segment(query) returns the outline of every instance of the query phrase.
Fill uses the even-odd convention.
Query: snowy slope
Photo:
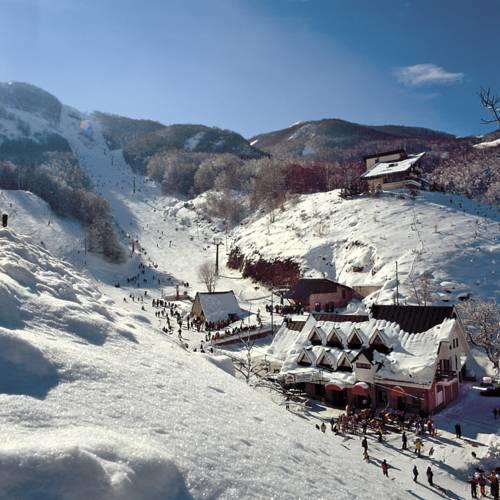
[[[359,197],[344,201],[336,190],[331,192],[300,196],[296,204],[287,203],[284,210],[275,212],[275,222],[271,223],[269,216],[263,215],[250,221],[236,230],[232,242],[249,258],[261,257],[267,260],[291,258],[300,264],[306,276],[315,277],[323,275],[349,285],[381,286],[382,290],[372,295],[370,300],[393,303],[396,288],[395,271],[396,261],[399,268],[400,299],[412,302],[412,281],[425,273],[429,275],[434,302],[438,303],[455,301],[464,293],[485,297],[500,297],[499,267],[500,257],[500,215],[497,208],[480,204],[462,197],[440,193],[420,192],[415,200],[404,194],[386,193],[380,198]]]
[[[330,498],[333,490],[336,498],[366,498],[376,494],[386,498],[404,498],[399,485],[374,481],[379,475],[378,468],[356,465],[358,450],[346,451],[339,457],[328,440],[311,425],[291,415],[210,362],[202,355],[183,351],[167,337],[152,331],[147,318],[137,313],[126,312],[96,290],[93,284],[70,266],[54,258],[44,249],[4,228],[0,233],[0,299],[3,306],[0,311],[0,429],[3,439],[0,449],[0,497],[12,499],[81,499],[254,498]]]

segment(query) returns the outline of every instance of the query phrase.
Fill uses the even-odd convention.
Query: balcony
[[[446,370],[438,369],[436,372],[435,380],[439,382],[447,382],[457,378],[457,376],[458,376],[456,372],[450,370]]]

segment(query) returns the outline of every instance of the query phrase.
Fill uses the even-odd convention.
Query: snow
[[[430,192],[419,192],[415,200],[403,193],[385,193],[378,198],[360,196],[349,200],[342,199],[337,191],[300,196],[286,203],[283,211],[276,210],[271,224],[267,215],[256,215],[234,231],[232,241],[248,259],[284,260],[291,259],[299,264],[305,277],[325,277],[350,286],[367,286],[380,288],[365,299],[365,303],[394,303],[396,290],[395,267],[398,262],[398,283],[400,303],[415,303],[412,282],[425,272],[429,278],[429,286],[436,306],[454,303],[466,292],[476,297],[491,298],[500,296],[498,265],[500,261],[500,215],[496,207],[486,205],[454,195]],[[353,267],[363,266],[362,272],[354,272]],[[453,289],[448,288],[448,282],[456,283]]]
[[[19,377],[2,379],[0,432],[4,438],[0,450],[1,477],[0,494],[1,498],[82,500],[87,499],[244,498],[293,498],[309,496],[324,497],[335,488],[337,498],[353,498],[353,483],[356,496],[365,497],[377,492],[387,498],[402,498],[402,488],[389,489],[381,482],[367,486],[366,479],[376,482],[379,472],[376,468],[356,469],[352,464],[358,450],[348,453],[349,460],[340,460],[330,452],[332,445],[309,424],[271,403],[268,399],[228,373],[228,360],[188,352],[178,347],[169,337],[152,330],[146,317],[118,305],[94,288],[93,283],[72,267],[53,257],[43,248],[4,228],[0,233],[2,275],[0,281],[12,297],[21,294],[20,323],[7,325],[0,318],[1,374],[12,368]],[[73,286],[74,296],[60,295],[69,283]],[[87,324],[96,331],[90,338]],[[22,266],[28,270],[25,276],[19,270]],[[339,478],[350,478],[348,484]],[[74,316],[80,321],[67,321]]]
[[[500,138],[492,141],[488,141],[482,142],[473,146],[478,149],[483,149],[495,147],[500,146]]]
[[[314,154],[315,152],[314,148],[308,143],[307,142],[304,146],[302,153],[302,156],[305,156]]]
[[[194,151],[198,145],[199,143],[203,138],[206,132],[202,131],[201,131],[196,133],[196,134],[185,141],[184,148],[189,151]]]
[[[373,319],[361,323],[315,321],[311,315],[300,332],[290,331],[284,322],[269,349],[269,354],[283,363],[282,373],[295,373],[316,371],[316,364],[324,353],[335,369],[345,354],[350,362],[360,350],[347,350],[347,345],[351,337],[356,334],[365,347],[369,347],[369,342],[377,333],[392,350],[388,355],[377,353],[377,359],[382,365],[374,377],[381,380],[395,380],[415,384],[431,384],[435,374],[439,345],[448,340],[457,320],[450,319],[425,332],[416,334],[403,332],[397,324]],[[354,373],[332,372],[322,372],[322,378],[352,384],[356,381]],[[332,330],[343,345],[344,349],[324,347]],[[300,367],[297,363],[304,350],[315,369]],[[323,345],[311,346],[309,339],[314,331],[322,339]]]
[[[53,130],[66,138],[100,194],[108,200],[127,247],[137,240],[136,252],[122,265],[113,265],[83,251],[83,230],[78,222],[57,217],[44,202],[27,192],[0,192],[0,210],[9,212],[9,229],[0,230],[0,429],[0,498],[40,500],[211,498],[331,498],[333,490],[336,498],[437,498],[441,495],[421,485],[407,485],[414,459],[399,453],[399,437],[394,435],[388,447],[370,441],[373,463],[361,463],[358,442],[319,433],[313,428],[319,414],[294,415],[237,378],[227,356],[189,352],[159,329],[163,323],[155,317],[148,299],[173,294],[177,283],[189,282],[188,294],[203,287],[197,276],[198,265],[214,258],[213,236],[224,237],[220,223],[204,219],[197,210],[202,196],[187,207],[184,199],[162,196],[159,187],[141,176],[135,176],[119,151],[109,151],[100,124],[85,114],[64,105],[60,125],[54,126],[15,110],[34,131]],[[249,220],[246,226],[228,234],[227,252],[235,242],[246,252],[260,251],[266,257],[284,255],[297,259],[310,276],[323,276],[323,272],[348,284],[383,285],[375,298],[392,303],[395,288],[394,261],[400,264],[400,299],[411,296],[407,273],[433,269],[433,283],[454,282],[449,301],[466,292],[484,296],[498,295],[498,211],[455,196],[423,192],[415,201],[394,196],[342,201],[335,192],[302,197],[296,206],[288,205],[271,226],[264,216]],[[433,456],[437,482],[463,497],[467,485],[461,482],[476,462],[471,457],[471,449],[490,463],[498,456],[498,426],[491,423],[491,401],[471,391],[436,419],[443,429],[462,418],[465,434],[480,443],[454,445],[445,430]],[[233,289],[242,308],[254,313],[269,301],[270,292],[221,264],[218,289]],[[397,469],[394,481],[383,481],[376,461],[385,458]],[[137,273],[139,263],[145,265],[145,283],[128,284],[126,278]],[[144,312],[138,302],[122,301],[131,295],[142,296],[148,291]],[[191,346],[200,341],[202,335],[182,329]],[[351,273],[351,268],[358,260],[368,267],[361,273]],[[81,120],[90,120],[93,126],[86,133],[79,128]],[[13,123],[1,122],[16,138],[19,132]],[[184,315],[191,304],[177,302]],[[325,223],[318,229],[318,217]]]
[[[371,169],[364,173],[361,177],[366,179],[385,175],[389,174],[405,172],[409,170],[425,153],[421,153],[417,155],[409,155],[408,158],[399,161],[383,162],[376,163]]]

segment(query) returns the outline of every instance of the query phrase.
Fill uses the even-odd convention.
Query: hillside
[[[453,195],[423,192],[413,199],[409,196],[387,193],[379,198],[361,197],[344,201],[336,191],[299,196],[295,202],[288,202],[282,211],[277,210],[271,215],[258,215],[234,231],[232,243],[249,262],[291,261],[297,264],[305,276],[316,277],[324,275],[347,285],[376,287],[381,289],[369,297],[368,302],[391,303],[395,300],[396,284],[395,267],[397,261],[399,269],[399,302],[416,303],[414,285],[420,290],[425,282],[431,302],[438,304],[454,302],[467,295],[493,298],[500,296],[500,281],[498,275],[498,263],[500,259],[500,215],[497,208]]]
[[[0,298],[5,306],[0,309],[0,395],[3,416],[0,427],[4,439],[0,459],[4,474],[0,489],[1,498],[38,500],[53,498],[78,500],[92,498],[150,500],[190,498],[294,498],[310,496],[325,498],[335,489],[336,498],[365,498],[375,492],[385,498],[402,498],[402,486],[375,481],[380,472],[374,467],[358,468],[358,450],[344,451],[341,458],[332,452],[331,442],[307,423],[278,407],[231,375],[223,358],[186,352],[168,337],[152,329],[149,319],[139,312],[126,311],[98,291],[93,284],[74,269],[51,256],[47,251],[11,231],[0,230],[1,257]]]
[[[360,159],[363,154],[367,154],[375,151],[395,149],[405,146],[412,152],[432,143],[454,142],[455,137],[445,133],[422,128],[390,125],[382,126],[370,126],[353,123],[338,119],[322,119],[324,120],[302,122],[292,125],[288,128],[255,136],[249,141],[252,145],[268,153],[279,156],[290,156],[304,158],[330,160],[349,159],[349,158]]]

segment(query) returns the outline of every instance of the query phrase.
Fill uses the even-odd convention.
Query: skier
[[[386,461],[386,459],[384,459],[381,465],[382,471],[384,476],[389,477],[388,474],[388,465]]]
[[[383,433],[382,429],[379,424],[378,427],[376,429],[376,433],[378,437],[378,442],[382,442],[383,440]]]
[[[414,482],[418,482],[418,470],[416,466],[416,464],[413,468],[413,480]]]
[[[322,422],[321,425],[321,429],[322,433],[325,433],[326,429],[326,426],[324,422]]]
[[[426,473],[428,482],[430,486],[433,486],[433,473],[430,466],[428,466]]]
[[[457,438],[461,438],[462,432],[460,423],[456,423],[455,426],[455,430],[456,436]]]
[[[402,448],[403,450],[407,450],[407,438],[406,433],[407,432],[403,431],[402,436]]]

